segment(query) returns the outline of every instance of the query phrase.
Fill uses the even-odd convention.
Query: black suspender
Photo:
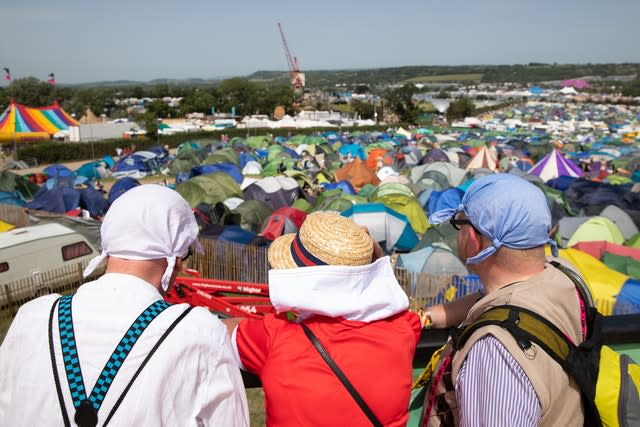
[[[170,305],[164,301],[156,301],[144,310],[132,324],[118,344],[103,369],[90,395],[87,396],[80,367],[71,313],[71,306],[72,296],[64,296],[54,302],[49,319],[49,344],[55,383],[59,401],[65,426],[70,426],[69,418],[66,409],[56,363],[53,342],[53,318],[56,306],[58,306],[58,318],[62,353],[70,391],[75,410],[74,420],[78,426],[96,426],[98,420],[97,413],[113,380],[122,364],[142,333],[151,322]],[[189,307],[168,328],[150,351],[118,399],[105,420],[104,426],[109,422],[137,377],[160,345],[174,328],[188,313],[194,307]]]

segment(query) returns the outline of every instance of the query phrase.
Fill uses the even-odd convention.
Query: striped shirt
[[[471,426],[537,426],[541,416],[541,407],[534,389],[526,374],[504,346],[492,335],[487,335],[475,343],[468,354],[458,374],[455,390],[460,412],[460,426],[464,427]]]

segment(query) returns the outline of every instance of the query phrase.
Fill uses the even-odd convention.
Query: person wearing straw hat
[[[457,241],[459,257],[480,277],[485,294],[463,315],[459,307],[443,316],[448,307],[441,305],[429,308],[432,314],[437,314],[436,327],[445,317],[450,324],[460,319],[463,327],[472,323],[492,307],[504,305],[518,306],[536,312],[557,326],[577,345],[585,339],[586,327],[581,315],[584,305],[572,280],[550,262],[559,262],[574,270],[567,262],[558,258],[555,242],[549,238],[551,217],[544,193],[533,184],[515,175],[500,173],[485,176],[474,181],[468,188],[458,206],[433,212],[429,221],[434,225],[449,221],[458,231]],[[442,352],[425,400],[425,425],[498,426],[534,426],[543,425],[582,426],[584,419],[579,388],[557,362],[536,344],[528,347],[518,342],[508,331],[497,325],[488,325],[475,330],[459,349],[451,338]],[[553,257],[545,258],[545,244],[551,244]]]
[[[0,348],[0,420],[6,426],[57,425],[155,425],[188,426],[202,425],[249,426],[246,398],[241,377],[233,356],[227,331],[221,321],[203,308],[190,309],[187,304],[169,305],[161,298],[173,283],[180,268],[192,245],[201,250],[197,240],[198,227],[191,209],[185,200],[174,190],[153,183],[133,188],[116,199],[106,214],[101,227],[102,253],[90,262],[83,274],[87,277],[105,259],[107,272],[96,280],[83,284],[73,296],[47,295],[24,304],[16,316]]]
[[[382,251],[362,227],[335,212],[320,211],[307,216],[298,233],[279,236],[268,249],[270,300],[277,312],[258,319],[244,319],[232,330],[232,342],[241,368],[259,375],[264,388],[267,426],[296,425],[302,426],[375,425],[401,426],[406,424],[412,375],[412,361],[421,330],[420,318],[408,309],[408,299],[395,277],[389,257],[381,257]],[[344,376],[340,380],[338,370]]]

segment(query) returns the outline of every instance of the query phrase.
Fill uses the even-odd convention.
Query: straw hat
[[[370,236],[365,232],[361,226],[335,212],[321,211],[308,215],[297,234],[286,234],[276,239],[271,245],[268,252],[268,259],[272,269],[292,269],[300,267],[323,265],[336,265],[357,266],[371,263],[373,252],[373,244]]]

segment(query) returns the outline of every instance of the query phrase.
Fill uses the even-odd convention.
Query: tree
[[[218,109],[225,111],[230,111],[234,106],[237,115],[243,116],[255,113],[257,109],[258,100],[257,93],[258,95],[257,85],[244,78],[231,78],[221,82],[218,88],[221,104]]]
[[[183,115],[196,112],[207,114],[211,114],[211,108],[216,106],[217,98],[211,92],[203,90],[198,90],[189,95],[185,96],[180,103],[180,113]]]
[[[455,101],[450,104],[447,111],[447,118],[450,120],[455,119],[459,119],[472,116],[474,115],[476,110],[475,105],[471,99],[463,97]]]
[[[33,107],[45,106],[53,103],[55,99],[54,97],[55,87],[50,84],[37,79],[33,77],[14,79],[9,86],[3,92],[2,107],[5,108],[12,99],[18,103]]]
[[[412,84],[407,84],[402,87],[397,89],[388,91],[385,95],[388,108],[396,114],[402,122],[405,122],[411,124],[415,124],[420,114],[420,110],[414,102],[413,99],[413,95],[417,92],[417,88]]]
[[[351,99],[351,107],[353,111],[359,115],[361,119],[373,119],[375,114],[375,106],[369,102],[365,102],[355,99]]]

